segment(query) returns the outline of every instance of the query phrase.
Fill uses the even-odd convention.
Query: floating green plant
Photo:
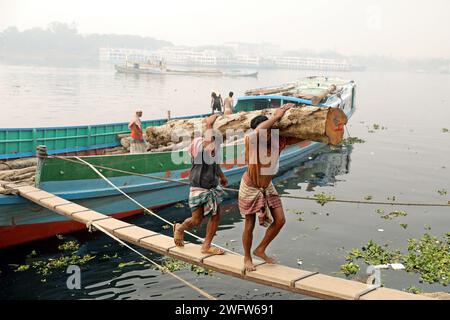
[[[344,139],[338,144],[341,145],[347,145],[360,144],[365,143],[365,140],[355,137],[349,137]]]
[[[449,131],[449,129],[447,128],[442,128],[442,132],[444,133],[448,133]]]
[[[364,201],[365,200],[369,201],[373,199],[374,198],[370,195],[368,195],[364,197]]]
[[[165,225],[164,226],[163,224],[162,229],[167,230],[171,228],[172,227],[168,224]]]
[[[46,276],[52,273],[52,270],[66,267],[69,265],[83,265],[96,257],[88,254],[83,256],[74,255],[68,256],[62,256],[55,258],[50,258],[47,260],[36,261],[32,263],[32,268],[36,270],[37,273],[41,275]]]
[[[414,286],[411,286],[407,288],[406,287],[405,291],[410,293],[417,294],[424,292],[421,289]]]
[[[380,218],[387,220],[391,220],[398,217],[403,216],[407,216],[407,215],[406,211],[400,210],[395,210],[387,214],[384,213],[386,212],[382,209],[376,209],[378,210],[374,211],[380,215]]]
[[[356,274],[360,269],[359,265],[352,262],[350,262],[345,264],[344,264],[340,266],[341,271],[346,275]]]
[[[408,239],[407,253],[403,254],[399,250],[394,251],[380,245],[371,240],[359,251],[358,249],[352,249],[346,258],[347,264],[355,262],[354,259],[362,259],[366,264],[375,265],[397,263],[402,263],[405,267],[405,272],[410,272],[419,273],[422,282],[433,283],[439,282],[446,287],[450,282],[450,233],[446,233],[442,239],[425,234],[419,239]],[[351,270],[350,265],[347,269]]]
[[[68,241],[58,246],[58,249],[62,251],[76,251],[78,250],[80,245],[79,244],[77,241]]]
[[[436,191],[442,196],[444,196],[448,194],[448,193],[446,189],[440,189]]]
[[[18,268],[13,271],[17,272],[21,272],[26,271],[30,268],[30,265],[21,265],[17,267]]]
[[[211,275],[215,272],[213,270],[209,269],[194,265],[191,265],[191,270],[199,275],[203,274],[204,275]]]
[[[324,205],[328,202],[332,200],[335,200],[335,196],[331,195],[332,194],[327,194],[323,192],[322,193],[316,194],[315,193],[314,197],[316,201],[316,202],[323,206]]]
[[[408,225],[409,224],[404,223],[400,223],[400,225],[403,229],[407,229]]]

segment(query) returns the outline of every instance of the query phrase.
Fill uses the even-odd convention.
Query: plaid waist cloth
[[[204,211],[203,215],[206,216],[210,214],[215,215],[218,211],[218,206],[223,200],[222,196],[226,194],[219,184],[216,188],[208,189],[201,188],[197,187],[190,187],[189,200],[189,206],[193,212],[194,211],[203,205]]]
[[[247,174],[244,174],[243,178],[241,181],[239,192],[239,209],[242,216],[244,217],[249,214],[257,214],[260,225],[267,227],[274,221],[270,211],[270,208],[277,208],[282,206],[281,199],[271,181],[267,188],[259,188],[254,186]]]

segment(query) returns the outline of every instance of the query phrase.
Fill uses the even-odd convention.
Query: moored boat
[[[125,192],[145,206],[151,208],[163,206],[185,200],[188,194],[188,186],[172,181],[165,181],[156,178],[167,178],[177,181],[187,181],[190,170],[190,162],[173,162],[173,156],[186,157],[186,151],[169,151],[138,154],[99,155],[81,156],[83,160],[95,165],[104,167],[101,172]],[[36,175],[36,186],[44,190],[99,212],[121,218],[143,212],[136,205],[128,200],[96,175],[90,168],[77,162],[76,158],[68,156],[60,158],[51,157],[39,159]],[[317,106],[341,108],[349,118],[355,110],[354,97],[355,84],[351,81],[332,78],[312,77],[278,87],[254,89],[251,94],[237,98],[236,111],[247,111],[278,107],[286,102],[292,102],[312,105],[312,100],[305,97],[323,97]],[[5,247],[52,236],[59,233],[65,233],[84,229],[83,225],[66,219],[15,195],[0,195],[0,247]],[[222,166],[230,184],[237,184],[246,168],[243,164],[244,146],[240,141],[223,145],[224,164]],[[280,166],[281,170],[290,167],[324,145],[318,142],[304,141],[284,149],[280,157]],[[145,126],[163,124],[162,120],[147,121]],[[323,94],[332,85],[336,85],[335,93]],[[124,130],[123,126],[117,124],[117,130]],[[121,171],[109,171],[105,168],[113,168]],[[118,146],[117,134],[113,134],[117,137],[114,143]],[[49,149],[57,152],[65,149]],[[192,117],[201,117],[206,115],[197,115]],[[297,96],[303,94],[303,99]]]
[[[255,71],[231,70],[224,71],[216,69],[201,69],[183,68],[176,69],[172,68],[168,68],[164,62],[160,61],[159,62],[151,61],[145,63],[139,62],[131,62],[127,61],[122,65],[114,65],[115,69],[118,73],[133,74],[146,74],[169,75],[178,75],[201,76],[214,76],[237,77],[256,77],[259,73]]]

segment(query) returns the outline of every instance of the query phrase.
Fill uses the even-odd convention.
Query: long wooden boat
[[[119,218],[130,216],[143,212],[136,205],[121,195],[93,172],[89,167],[62,159],[50,157],[40,160],[36,174],[36,186],[42,189],[96,211]],[[0,247],[6,247],[75,231],[82,230],[84,226],[53,213],[18,196],[0,194]],[[99,155],[83,156],[81,158],[92,164],[150,176],[162,177],[178,180],[187,181],[190,170],[190,163],[175,164],[172,160],[173,153],[169,152],[153,152],[141,154]],[[164,206],[187,199],[189,189],[186,185],[118,172],[103,170],[103,174],[132,197],[147,207],[152,208]],[[325,88],[334,83],[338,88],[338,92],[324,98],[318,106],[341,108],[350,118],[355,109],[355,86],[354,82],[333,78],[314,77],[300,80],[295,85],[305,91],[309,88]],[[306,104],[311,104],[310,100],[275,93],[271,94],[242,96],[237,99],[236,111],[251,110],[277,107],[288,101]],[[244,155],[244,148],[241,142],[224,145],[223,155],[227,163],[222,165],[224,173],[228,177],[230,184],[237,184],[246,168],[240,160]],[[298,144],[290,146],[283,151],[280,157],[280,166],[281,170],[294,165],[317,149],[324,146],[319,142],[304,141]],[[115,124],[108,126],[124,132],[124,126]],[[165,122],[161,120],[145,121],[146,125]],[[55,154],[65,149],[51,149]],[[172,151],[182,156],[186,151]],[[53,131],[68,131],[71,129],[61,128]],[[76,133],[72,132],[68,139],[73,139]],[[93,147],[86,142],[83,147]],[[75,160],[70,155],[64,159]],[[268,89],[260,87],[260,92]],[[120,144],[117,139],[112,144]]]
[[[168,68],[161,66],[152,64],[138,63],[129,63],[122,65],[114,65],[115,69],[118,73],[133,74],[145,74],[168,75],[179,75],[202,76],[210,76],[241,77],[256,77],[259,72],[253,71],[233,70],[225,71],[214,69],[180,69]]]

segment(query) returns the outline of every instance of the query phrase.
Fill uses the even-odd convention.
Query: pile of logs
[[[5,184],[13,182],[17,183],[19,182],[23,184],[29,185],[33,185],[35,180],[36,167],[37,163],[37,158],[27,158],[25,159],[20,159],[0,162],[0,184]],[[0,193],[2,193],[1,189]]]

